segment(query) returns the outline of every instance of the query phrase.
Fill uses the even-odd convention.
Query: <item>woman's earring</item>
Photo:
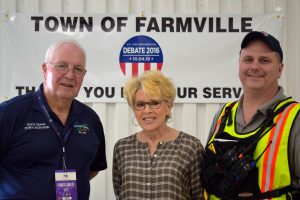
[[[166,117],[166,123],[171,123],[172,122],[172,118],[171,114],[168,114]]]

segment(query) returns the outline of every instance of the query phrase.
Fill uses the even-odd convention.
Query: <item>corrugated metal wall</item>
[[[5,14],[22,13],[85,13],[90,14],[94,13],[101,14],[179,14],[275,14],[284,14],[284,39],[283,46],[285,54],[284,56],[285,68],[284,74],[280,82],[285,89],[288,95],[293,96],[296,100],[300,101],[300,92],[297,88],[300,82],[299,78],[300,70],[300,0],[0,0],[1,24]],[[93,108],[99,115],[102,120],[106,134],[107,148],[108,169],[92,180],[91,196],[90,199],[94,200],[105,199],[109,200],[114,199],[111,177],[112,150],[115,142],[120,138],[124,137],[137,131],[139,128],[132,125],[131,120],[133,115],[126,103],[92,103],[88,105]],[[220,104],[191,104],[175,104],[173,112],[173,120],[169,125],[198,137],[204,144],[215,111],[219,108]],[[0,40],[0,53],[5,50]],[[0,74],[5,72],[0,65]],[[0,102],[4,100],[1,96]]]

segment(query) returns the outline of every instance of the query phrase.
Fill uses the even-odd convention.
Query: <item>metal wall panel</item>
[[[300,101],[300,89],[299,91],[300,80],[300,36],[300,0],[291,0],[293,1],[288,0],[285,14],[286,20],[285,39],[286,43],[285,48],[286,56],[285,69],[287,84],[286,90],[288,94],[294,97],[298,101]]]
[[[0,6],[1,17],[8,13],[14,13],[18,12],[27,13],[78,13],[121,14],[226,14],[284,14],[284,43],[283,41],[285,69],[284,74],[280,81],[288,95],[293,96],[296,100],[300,101],[300,92],[296,86],[299,85],[300,65],[300,41],[299,37],[300,33],[300,0],[75,0],[0,0]],[[88,103],[99,115],[103,123],[106,136],[106,141],[108,168],[91,181],[91,200],[105,199],[110,200],[114,199],[112,183],[112,152],[115,142],[119,139],[134,133],[141,129],[132,124],[133,113],[126,103]],[[219,108],[220,104],[182,104],[176,103],[173,110],[173,118],[169,125],[186,132],[199,138],[204,145],[210,125],[215,112]],[[0,54],[4,49],[0,40]],[[1,66],[0,67],[0,73],[5,73]],[[4,100],[1,96],[0,102]],[[3,23],[1,19],[0,27]],[[2,34],[0,28],[0,36]]]

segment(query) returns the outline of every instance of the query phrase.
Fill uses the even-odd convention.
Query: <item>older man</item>
[[[0,199],[37,199],[50,200],[67,198],[88,200],[90,189],[89,180],[107,167],[105,152],[105,141],[102,124],[96,113],[87,106],[74,99],[80,90],[86,71],[85,64],[86,60],[85,51],[75,40],[63,40],[52,45],[48,48],[42,68],[44,80],[37,92],[16,97],[0,104]]]

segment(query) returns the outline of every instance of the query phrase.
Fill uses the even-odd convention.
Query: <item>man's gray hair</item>
[[[49,46],[47,50],[45,56],[45,58],[44,63],[49,62],[49,58],[50,56],[56,49],[65,44],[71,44],[77,47],[83,52],[84,58],[84,65],[86,61],[86,54],[84,49],[76,40],[72,39],[63,39],[65,40],[61,40],[56,42]]]

